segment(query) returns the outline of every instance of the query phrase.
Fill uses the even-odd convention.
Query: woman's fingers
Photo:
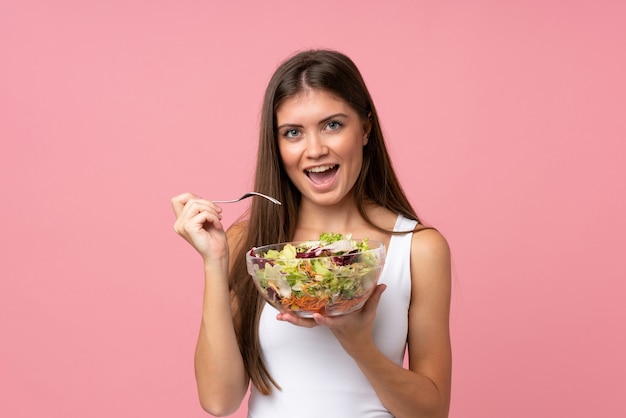
[[[219,213],[223,210],[218,206],[212,202],[203,198],[192,193],[186,192],[188,193],[183,193],[172,198],[171,201],[172,208],[177,218],[185,212],[193,211],[193,208],[196,208],[197,212],[201,211],[198,207],[212,208]]]
[[[192,193],[183,193],[173,197],[171,201],[172,208],[177,218],[181,214],[185,205],[189,200],[195,198],[199,198]]]
[[[191,199],[187,201],[181,212],[180,219],[189,220],[193,218],[199,214],[204,212],[218,214],[207,202],[200,199]]]
[[[221,219],[221,214],[222,209],[210,201],[204,199],[191,193],[184,193],[171,199],[173,209],[176,215],[175,230],[179,233],[183,232],[183,226],[199,214],[206,212],[208,217],[210,213],[213,214],[219,219]],[[210,222],[213,222],[213,219],[206,219]]]
[[[224,252],[227,247],[224,229],[221,223],[221,208],[216,205],[212,202],[191,193],[183,193],[171,199],[172,207],[176,215],[176,219],[174,223],[174,230],[187,241],[204,257],[211,255],[218,256]]]
[[[185,208],[180,216],[175,223],[175,230],[180,234],[188,238],[191,238],[195,240],[199,237],[203,237],[208,234],[210,235],[212,230],[217,230],[222,231],[223,229],[221,222],[220,223],[222,216],[212,208],[205,205],[194,204]]]
[[[276,317],[277,320],[288,322],[294,325],[303,327],[310,328],[314,327],[318,325],[313,319],[307,318],[303,318],[297,315],[291,313],[287,311],[281,311]]]
[[[207,232],[210,234],[212,229],[222,231],[223,227],[221,223],[222,216],[218,213],[209,209],[199,209],[197,213],[191,215],[191,216],[184,224],[185,231],[193,233],[194,232]]]

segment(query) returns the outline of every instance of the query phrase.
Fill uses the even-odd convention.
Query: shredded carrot
[[[280,298],[280,304],[285,308],[296,312],[300,311],[324,313],[328,311],[331,312],[341,312],[348,311],[355,306],[360,304],[370,292],[368,291],[363,294],[358,295],[348,299],[340,298],[333,303],[330,295],[326,296],[317,294],[319,290],[317,287],[319,284],[316,280],[318,273],[314,271],[311,263],[309,261],[300,264],[300,270],[308,275],[309,281],[300,284],[300,291],[305,294],[302,296],[297,296],[293,293],[288,297]]]
[[[304,262],[304,270],[310,278],[311,278],[315,277],[317,273],[314,271],[310,262],[306,262],[305,264]]]
[[[292,294],[292,296],[286,298],[282,298],[280,302],[286,308],[295,311],[302,311],[324,313],[329,308],[333,311],[346,311],[362,302],[364,295],[363,295],[349,299],[340,299],[334,303],[331,303],[330,297],[308,296],[296,296]]]

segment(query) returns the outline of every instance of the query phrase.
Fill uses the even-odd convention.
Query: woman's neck
[[[360,213],[354,199],[346,199],[338,204],[326,206],[318,205],[309,200],[303,199],[300,206],[294,239],[296,240],[305,239],[317,239],[321,233],[330,232],[346,234],[351,233],[355,234],[359,231],[370,227]]]

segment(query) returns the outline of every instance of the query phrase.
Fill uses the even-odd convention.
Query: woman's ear
[[[367,113],[367,118],[363,123],[363,143],[364,147],[366,145],[370,138],[370,132],[372,132],[372,112]]]
[[[364,140],[363,145],[365,145],[368,143],[370,134],[371,133],[372,121],[371,112],[369,112],[367,116],[367,118],[364,122],[363,127],[364,137],[363,135]]]

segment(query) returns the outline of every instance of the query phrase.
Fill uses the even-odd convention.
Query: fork
[[[212,202],[217,203],[234,203],[250,197],[257,196],[262,197],[270,201],[275,204],[280,205],[281,205],[281,202],[274,198],[263,194],[258,192],[249,192],[236,199],[228,200],[215,200]]]

